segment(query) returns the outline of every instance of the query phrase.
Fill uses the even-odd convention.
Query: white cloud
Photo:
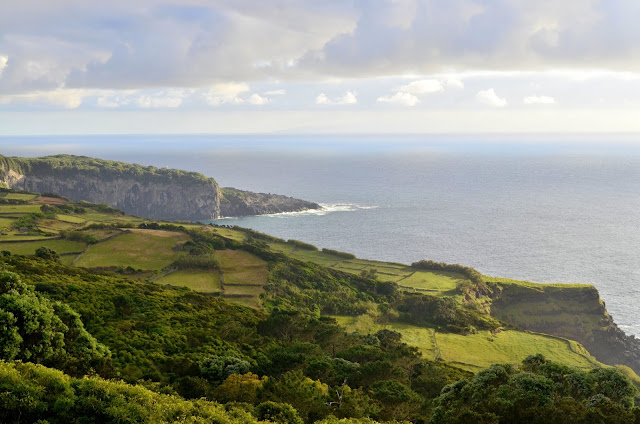
[[[264,92],[265,95],[270,96],[278,96],[287,94],[285,89],[279,89],[277,90],[272,90]]]
[[[351,91],[347,91],[343,96],[338,98],[335,103],[337,104],[341,104],[348,105],[357,104],[358,102],[356,95]]]
[[[269,99],[261,96],[256,93],[253,93],[248,99],[248,103],[249,103],[253,105],[263,105],[267,103],[268,103]]]
[[[506,99],[498,96],[493,88],[491,88],[486,90],[480,91],[476,94],[476,99],[482,103],[489,106],[501,108],[507,106],[508,103]]]
[[[445,85],[456,88],[461,89],[465,88],[464,87],[464,83],[459,79],[454,78],[450,78],[445,81]]]
[[[186,95],[185,90],[175,89],[169,89],[167,90],[163,90],[159,92],[148,95],[141,95],[135,99],[135,103],[142,108],[177,108],[181,106]]]
[[[8,61],[8,57],[6,56],[1,56],[0,54],[0,75],[1,77],[4,70],[7,66]]]
[[[444,90],[442,83],[438,80],[434,79],[425,79],[412,82],[399,88],[398,91],[413,94],[428,94],[433,93],[440,92]]]
[[[321,93],[317,96],[315,100],[316,104],[321,105],[353,105],[358,103],[357,97],[355,93],[351,91],[347,91],[344,95],[331,100],[325,93]]]
[[[391,96],[384,96],[378,97],[377,102],[383,103],[387,103],[405,106],[410,107],[417,105],[420,101],[416,96],[410,93],[402,92],[401,91]]]
[[[240,94],[250,91],[249,85],[245,83],[238,83],[232,82],[230,83],[222,83],[216,84],[210,89],[203,94],[206,103],[212,106],[219,106],[223,104],[239,104],[244,103],[244,99],[240,97]]]
[[[164,97],[152,96],[140,96],[136,101],[137,105],[143,108],[176,108],[182,105],[183,99],[180,97],[176,97],[168,96]]]
[[[523,103],[526,104],[554,104],[556,103],[554,98],[549,96],[540,96],[535,95],[531,96],[528,96],[523,98]]]
[[[329,99],[325,93],[320,93],[316,98],[315,100],[316,104],[321,105],[325,105],[330,104],[330,100]]]
[[[57,106],[69,109],[76,109],[81,105],[88,92],[84,90],[72,89],[56,89],[58,90],[46,91],[36,91],[28,93],[11,95],[0,95],[0,104],[41,104]]]
[[[116,98],[109,96],[102,96],[97,99],[96,103],[99,107],[106,108],[117,108],[122,104]]]

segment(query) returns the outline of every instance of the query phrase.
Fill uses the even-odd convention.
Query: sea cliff
[[[56,193],[74,200],[84,200],[96,203],[103,203],[121,210],[128,214],[147,218],[163,220],[203,220],[214,219],[224,216],[242,216],[321,208],[317,204],[283,196],[251,193],[232,189],[222,191],[215,180],[198,173],[70,155],[56,155],[38,158],[0,157],[0,184],[10,188],[41,193]]]

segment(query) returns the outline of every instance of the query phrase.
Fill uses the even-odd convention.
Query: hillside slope
[[[524,416],[535,416],[541,422],[582,422],[594,414],[627,423],[639,410],[632,405],[638,379],[630,368],[605,366],[619,363],[598,353],[595,357],[574,339],[614,325],[591,285],[545,285],[484,277],[468,267],[423,261],[410,265],[363,260],[343,252],[317,248],[301,241],[280,239],[244,228],[195,224],[175,224],[131,217],[103,205],[0,189],[0,323],[0,340],[8,340],[0,350],[0,393],[11,394],[0,398],[0,422],[63,421],[91,402],[86,418],[111,422],[117,417],[133,416],[171,422],[206,414],[225,415],[218,405],[180,400],[205,398],[220,403],[239,422],[337,423],[334,417],[352,419],[341,423],[370,423],[359,418],[421,422],[465,422],[451,418],[459,413],[501,418],[505,422],[533,422]],[[556,336],[525,330],[527,323],[555,323]],[[38,362],[67,373],[68,377],[48,368],[20,365],[19,360]],[[115,384],[94,377],[79,379],[87,373],[125,381]],[[162,411],[153,411],[152,404],[162,404]],[[20,403],[26,396],[36,402]],[[48,392],[51,381],[58,389]],[[575,318],[562,323],[568,313]]]

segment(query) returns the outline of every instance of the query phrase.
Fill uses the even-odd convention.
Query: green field
[[[0,214],[6,215],[17,214],[22,214],[29,213],[40,212],[41,205],[32,205],[4,205],[0,206]]]
[[[494,335],[487,331],[483,331],[470,335],[464,335],[449,333],[436,333],[436,339],[440,354],[443,360],[457,363],[471,370],[485,368],[494,363],[519,363],[527,356],[532,354],[541,353],[548,359],[579,368],[592,368],[600,364],[587,353],[585,349],[575,342],[555,337],[512,330],[507,330]]]
[[[425,271],[416,271],[409,276],[401,280],[395,282],[404,287],[412,287],[431,294],[440,295],[450,292],[456,289],[458,280],[465,278],[458,274],[452,272],[436,271],[431,272]]]
[[[0,230],[11,227],[15,219],[11,218],[0,217]],[[0,210],[1,212],[1,208]]]
[[[215,271],[187,270],[179,270],[154,281],[156,284],[165,284],[177,286],[187,287],[195,291],[208,293],[220,291],[220,286],[219,273]]]
[[[494,334],[488,331],[481,331],[476,334],[467,335],[439,332],[434,329],[399,323],[385,324],[375,324],[372,318],[365,315],[356,317],[348,316],[332,316],[349,332],[371,333],[384,329],[400,332],[405,343],[418,348],[425,357],[432,360],[439,359],[446,361],[466,370],[475,371],[485,368],[494,363],[519,363],[529,355],[540,353],[551,360],[581,368],[591,368],[602,365],[576,342],[556,337],[534,333],[511,330],[502,331]]]
[[[267,281],[267,263],[256,256],[244,251],[238,250],[218,250],[215,255],[220,259],[223,273],[225,287],[225,291],[227,284],[236,284],[260,286],[261,288]]]
[[[182,233],[165,231],[132,229],[121,235],[107,241],[90,246],[82,257],[76,262],[76,266],[89,268],[98,267],[125,267],[130,266],[136,269],[151,270],[160,270],[173,262],[183,253],[174,249],[190,238]]]
[[[22,200],[26,201],[30,201],[39,196],[35,194],[17,193],[8,193],[2,198],[9,199]]]
[[[60,254],[61,253],[82,252],[86,246],[84,243],[74,241],[54,239],[56,240],[49,240],[27,241],[19,243],[4,243],[0,242],[0,250],[5,250],[10,251],[14,254],[27,255],[33,255],[38,248],[43,246],[51,249]]]
[[[57,214],[57,219],[64,222],[75,224],[82,224],[86,222],[86,219],[81,218],[77,216],[68,215],[62,214]]]

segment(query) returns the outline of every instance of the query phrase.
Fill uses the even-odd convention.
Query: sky
[[[634,0],[253,0],[0,0],[0,135],[75,134],[152,134],[201,133],[226,134],[276,133],[289,134],[352,134],[370,133],[409,134],[476,133],[640,133],[640,2]]]

